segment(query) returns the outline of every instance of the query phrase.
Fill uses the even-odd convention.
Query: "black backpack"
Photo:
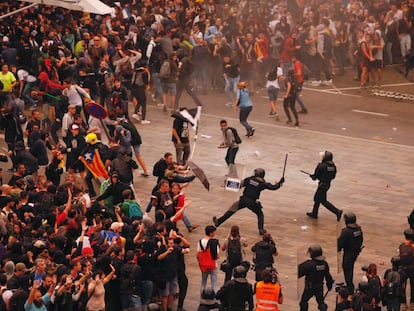
[[[396,271],[389,271],[386,277],[386,282],[383,289],[383,294],[384,298],[392,298],[401,297],[403,292],[401,285],[401,280],[400,273]]]
[[[401,266],[405,267],[414,265],[413,264],[413,250],[411,242],[410,244],[401,243],[399,247],[399,253],[401,262]]]
[[[243,142],[242,141],[237,131],[234,127],[228,127],[228,129],[230,129],[232,131],[234,138],[235,143],[239,144]]]
[[[126,122],[122,122],[121,125],[125,128],[130,131],[131,135],[131,142],[130,142],[132,146],[140,145],[142,144],[142,140],[140,135],[138,131],[134,125]]]
[[[227,244],[227,259],[231,266],[234,267],[238,266],[242,260],[242,249],[240,238],[232,239],[229,238]]]
[[[324,53],[332,51],[332,41],[331,36],[327,33],[325,32],[323,33],[324,39],[323,51]]]
[[[267,80],[270,81],[275,81],[277,78],[277,69],[272,69],[268,74],[267,76]]]

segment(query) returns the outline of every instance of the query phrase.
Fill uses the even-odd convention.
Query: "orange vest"
[[[265,283],[261,281],[256,284],[256,311],[279,311],[277,304],[279,297],[281,289],[281,284]]]

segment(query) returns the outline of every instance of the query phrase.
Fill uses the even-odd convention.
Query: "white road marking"
[[[385,87],[392,87],[405,86],[409,86],[414,85],[414,83],[401,83],[397,84],[390,84],[382,85],[383,89]],[[338,88],[338,89],[343,91],[350,90],[356,90],[360,89],[360,86],[355,86],[357,87],[348,87]],[[333,88],[335,89],[325,89],[331,91],[337,89]]]
[[[366,114],[381,116],[387,117],[390,115],[386,114],[373,112],[360,110],[354,110],[356,109],[352,110],[352,112],[354,112]]]
[[[318,92],[331,94],[338,95],[348,96],[353,97],[360,98],[363,96],[353,94],[349,94],[341,92],[339,88],[337,90],[333,89],[323,89],[307,88],[307,87],[302,89],[312,91]]]
[[[346,139],[352,141],[357,141],[370,143],[397,147],[414,150],[414,146],[402,144],[386,142],[378,141],[369,139],[347,136],[345,135],[335,134],[319,131],[301,128],[295,127],[288,127],[281,125],[271,124],[262,122],[254,121],[249,121],[249,123],[262,126],[280,129],[293,130],[298,131],[298,130],[313,134],[321,135],[325,135],[331,137]],[[223,118],[223,116],[203,113],[203,117],[215,118],[215,120],[219,120]],[[231,121],[238,122],[240,119],[228,117],[226,119]]]

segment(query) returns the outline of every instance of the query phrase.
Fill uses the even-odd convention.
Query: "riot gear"
[[[256,168],[254,171],[254,176],[257,177],[264,178],[265,174],[265,170],[262,168]]]
[[[410,228],[409,228],[405,230],[404,231],[404,235],[407,240],[414,240],[414,230]]]
[[[245,267],[240,265],[236,267],[233,270],[233,277],[236,278],[246,278],[247,274],[247,271]]]
[[[333,156],[332,152],[328,151],[325,151],[323,155],[322,162],[332,161],[333,160]]]
[[[324,260],[325,258],[326,257],[322,256],[323,252],[321,246],[316,244],[314,244],[309,247],[308,252],[310,255],[312,259],[320,260]]]
[[[355,213],[351,212],[347,212],[347,214],[346,212],[344,216],[345,222],[345,224],[352,224],[356,223],[356,217]]]

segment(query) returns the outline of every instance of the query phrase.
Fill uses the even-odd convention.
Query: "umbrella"
[[[71,10],[78,11],[87,12],[100,15],[112,14],[112,8],[102,2],[98,0],[65,0],[61,1],[57,0],[24,0],[24,2],[33,3],[52,6],[60,7]]]
[[[201,182],[205,188],[209,191],[209,189],[210,185],[208,180],[207,177],[202,169],[191,160],[190,159],[187,163],[190,168],[193,172],[193,173]]]
[[[170,116],[172,117],[181,120],[185,122],[189,122],[192,126],[194,130],[197,130],[199,119],[200,121],[201,110],[201,106],[196,107],[198,108],[194,108],[188,109],[184,108],[178,111],[176,111]]]

